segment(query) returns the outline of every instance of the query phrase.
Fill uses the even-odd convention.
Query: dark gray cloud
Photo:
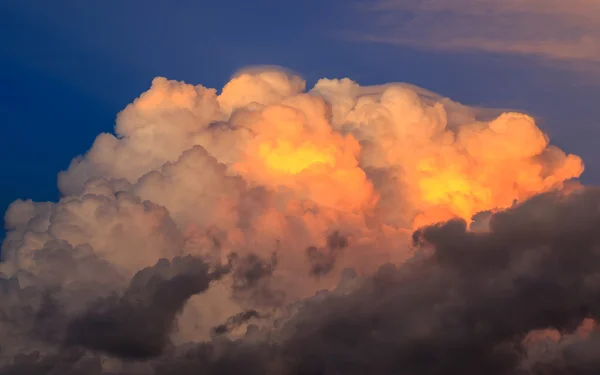
[[[36,351],[29,353],[16,356],[12,365],[0,369],[0,375],[45,375],[50,374],[73,375],[87,375],[102,374],[102,369],[101,358],[94,356],[86,356],[83,350],[75,349],[62,351],[58,353],[47,355],[43,355]]]
[[[280,306],[283,302],[285,295],[284,291],[279,287],[273,283],[272,277],[277,267],[279,261],[277,253],[274,253],[267,259],[254,254],[243,256],[234,255],[234,269],[232,273],[233,279],[233,297],[239,300],[243,300],[245,304],[255,307]]]
[[[235,290],[245,290],[254,287],[262,280],[272,275],[277,265],[278,261],[277,254],[273,253],[270,259],[266,260],[254,254],[250,254],[243,257],[234,256],[236,262],[236,266],[233,273]]]
[[[226,322],[217,326],[213,328],[213,333],[216,335],[220,335],[228,333],[232,330],[239,327],[243,324],[246,323],[252,319],[258,319],[262,317],[258,311],[251,309],[253,310],[247,310],[240,313],[232,316],[228,318]]]
[[[329,273],[334,269],[336,261],[342,250],[348,246],[348,239],[340,234],[337,230],[328,236],[326,246],[325,248],[320,248],[313,246],[307,248],[306,253],[311,268],[310,271],[311,275],[319,277],[319,276],[323,276]]]
[[[107,351],[120,358],[155,356],[134,372],[126,367],[111,372],[97,365],[98,357],[80,350],[63,350],[56,354],[15,358],[15,364],[2,370],[4,374],[79,374],[78,369],[87,368],[89,374],[112,373],[201,374],[413,374],[568,375],[596,374],[600,371],[598,331],[562,344],[554,357],[525,368],[523,364],[528,352],[523,339],[533,330],[553,328],[564,334],[573,333],[585,318],[600,319],[600,188],[587,188],[567,196],[557,193],[544,194],[490,217],[488,231],[470,232],[463,221],[453,221],[422,229],[413,235],[419,255],[401,266],[384,265],[372,276],[364,279],[359,287],[348,292],[325,292],[303,301],[295,314],[263,335],[249,331],[244,338],[233,341],[217,335],[213,341],[166,347],[168,328],[187,298],[206,289],[213,278],[204,262],[190,258],[160,262],[156,266],[138,273],[123,296],[101,301],[70,323],[71,344]],[[226,321],[223,331],[259,316],[258,312],[250,310]],[[329,246],[339,246],[345,242],[332,239]]]
[[[84,313],[71,321],[67,328],[65,343],[69,346],[79,346],[108,353],[117,357],[139,359],[159,356],[168,343],[168,337],[177,315],[182,309],[189,298],[208,289],[211,281],[218,279],[230,269],[220,268],[212,272],[208,264],[198,258],[188,257],[178,257],[169,262],[165,259],[159,261],[155,266],[142,270],[135,275],[128,288],[122,296],[115,295],[95,301]]]

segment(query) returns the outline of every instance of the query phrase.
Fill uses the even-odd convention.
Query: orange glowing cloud
[[[264,108],[259,118],[251,124],[252,130],[256,135],[248,144],[245,153],[246,157],[235,165],[234,170],[254,181],[276,187],[284,187],[327,207],[345,211],[350,211],[367,208],[375,202],[375,195],[373,189],[364,172],[358,165],[360,146],[356,139],[350,135],[345,136],[333,131],[325,119],[325,108],[323,101],[318,98],[304,96],[287,102],[288,105],[275,105]]]
[[[580,176],[584,165],[578,156],[567,154],[549,143],[549,139],[529,115],[518,113],[493,114],[465,106],[415,86],[399,84],[363,87],[349,79],[322,79],[307,93],[304,80],[286,71],[267,69],[243,71],[232,78],[220,91],[157,77],[152,86],[118,116],[115,135],[101,134],[85,157],[77,158],[59,177],[60,190],[66,194],[80,194],[89,178],[123,179],[136,186],[140,194],[167,207],[180,224],[194,223],[203,227],[211,223],[229,227],[236,225],[235,212],[242,203],[246,186],[264,188],[275,196],[264,211],[272,223],[303,211],[289,208],[301,207],[322,213],[329,210],[362,216],[393,230],[406,230],[456,217],[469,221],[478,212],[506,208],[539,192],[562,188],[564,182]],[[200,147],[220,165],[217,179],[211,172],[214,168],[181,156],[194,147]],[[168,163],[178,163],[178,189],[164,186],[177,183],[165,177],[173,168],[161,169]],[[199,216],[195,212],[210,206],[211,217]],[[217,186],[212,194],[206,194],[206,185]],[[321,229],[336,222],[328,217]],[[189,196],[198,201],[191,205]],[[172,193],[163,195],[166,188]],[[234,182],[227,177],[239,178]],[[219,202],[220,211],[214,207]]]
[[[562,187],[564,181],[579,177],[583,171],[583,164],[579,156],[566,154],[561,150],[549,144],[549,140],[530,116],[520,113],[504,113],[488,122],[477,119],[475,111],[414,87],[400,84],[363,88],[348,80],[320,80],[314,90],[332,101],[333,127],[352,134],[363,144],[359,158],[363,169],[373,169],[386,176],[375,186],[378,193],[384,192],[377,206],[382,219],[392,225],[402,226],[408,224],[414,228],[460,216],[468,222],[478,212],[508,208],[516,201],[525,199],[537,193]]]
[[[266,167],[272,170],[295,175],[313,166],[320,165],[335,167],[335,157],[327,150],[322,150],[307,142],[305,142],[297,146],[286,140],[277,140],[273,146],[271,143],[260,143],[258,151],[260,158],[264,160]]]
[[[416,181],[417,199],[423,207],[421,214],[416,217],[414,225],[419,226],[448,219],[456,215],[469,221],[477,212],[509,208],[516,201],[520,201],[540,192],[562,187],[564,181],[580,176],[583,171],[583,164],[580,158],[574,155],[568,155],[553,147],[548,147],[548,138],[537,126],[533,118],[524,114],[506,113],[487,124],[479,123],[461,128],[456,141],[452,144],[452,148],[443,147],[419,161],[416,165]]]

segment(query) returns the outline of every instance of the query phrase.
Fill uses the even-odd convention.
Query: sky
[[[583,182],[600,184],[600,164],[596,141],[599,134],[600,107],[596,103],[600,93],[600,59],[598,6],[594,1],[580,0],[565,2],[554,0],[534,0],[526,3],[513,0],[501,2],[465,0],[439,1],[381,1],[307,0],[302,2],[221,0],[213,2],[185,0],[174,2],[151,0],[66,1],[7,0],[0,2],[0,163],[0,212],[17,198],[56,201],[59,197],[55,175],[66,168],[73,157],[88,150],[97,133],[112,132],[116,114],[148,87],[156,75],[220,89],[239,68],[255,65],[277,65],[289,68],[306,79],[310,88],[318,79],[349,77],[363,85],[396,81],[414,84],[469,105],[516,109],[533,115],[555,145],[582,157],[586,165]]]
[[[222,0],[218,1],[98,0],[0,0],[0,211],[5,211],[0,253],[0,374],[45,374],[49,372],[108,374],[246,373],[251,374],[375,373],[380,374],[569,374],[600,373],[600,284],[596,282],[600,265],[600,167],[597,140],[600,135],[600,3],[596,0]]]

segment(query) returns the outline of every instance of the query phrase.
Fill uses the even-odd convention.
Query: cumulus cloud
[[[240,71],[220,91],[157,77],[150,88],[118,115],[114,134],[100,134],[87,154],[78,157],[57,177],[62,196],[58,202],[14,201],[5,214],[7,230],[0,265],[0,374],[117,374],[254,373],[258,374],[357,373],[540,373],[542,367],[570,373],[594,366],[597,241],[593,230],[599,221],[600,194],[573,181],[584,172],[581,159],[554,146],[529,115],[472,108],[411,85],[396,83],[365,87],[349,79],[322,79],[310,90],[299,76],[282,69],[263,67]],[[538,350],[541,334],[552,336],[552,350]]]
[[[504,1],[482,0],[450,0],[446,1],[426,0],[381,0],[361,7],[367,7],[372,18],[367,22],[369,26],[359,32],[360,38],[367,40],[437,50],[467,50],[528,55],[532,55],[560,62],[570,62],[572,68],[574,63],[597,66],[600,62],[600,4],[593,0],[576,0],[567,2],[558,0],[534,0],[528,1],[508,0]]]

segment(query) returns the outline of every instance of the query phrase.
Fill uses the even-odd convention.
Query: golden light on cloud
[[[353,135],[343,135],[333,130],[325,118],[327,108],[323,100],[317,97],[302,94],[288,99],[284,105],[267,106],[256,112],[254,119],[244,124],[256,135],[246,143],[242,152],[243,157],[233,164],[233,169],[253,183],[262,184],[276,188],[283,187],[303,198],[313,200],[320,205],[342,211],[362,210],[373,205],[376,200],[376,195],[365,173],[359,166],[359,160],[361,147]]]
[[[317,166],[321,165],[335,168],[335,157],[325,151],[319,149],[307,142],[295,147],[294,147],[290,141],[282,140],[277,140],[274,145],[267,143],[260,144],[258,151],[259,156],[264,160],[266,166],[273,170],[295,175],[313,166]]]
[[[432,177],[426,177],[419,181],[420,193],[420,199],[427,204],[445,206],[452,212],[458,216],[469,220],[476,213],[482,210],[482,208],[493,206],[490,189],[483,186],[457,171],[450,169],[439,171],[427,171]]]
[[[509,208],[517,201],[521,201],[539,193],[553,189],[562,189],[564,181],[579,176],[583,171],[583,165],[578,157],[571,155],[563,160],[554,170],[548,168],[539,156],[531,158],[497,160],[486,163],[463,158],[449,159],[437,163],[430,158],[417,164],[417,177],[415,183],[415,200],[420,212],[415,218],[412,226],[417,227],[447,220],[453,217],[460,217],[469,223],[475,214],[485,211],[492,211]]]
[[[503,209],[540,192],[561,188],[564,182],[580,176],[584,165],[578,156],[567,154],[549,143],[549,139],[530,116],[521,113],[487,114],[479,118],[478,111],[414,86],[399,84],[363,87],[349,79],[323,79],[306,92],[304,79],[285,71],[256,69],[242,72],[225,85],[221,93],[216,90],[158,78],[153,81],[152,87],[118,116],[116,128],[119,138],[106,134],[100,136],[85,158],[75,159],[70,168],[59,176],[61,191],[73,195],[85,190],[89,178],[98,177],[126,180],[142,198],[151,200],[174,211],[173,216],[184,224],[229,226],[229,238],[245,238],[238,228],[233,228],[239,207],[257,207],[245,199],[246,189],[260,188],[268,192],[261,204],[269,207],[253,216],[252,223],[268,222],[274,227],[285,228],[290,217],[301,217],[310,236],[319,237],[330,226],[344,220],[353,220],[353,231],[371,231],[382,225],[382,232],[408,230],[456,217],[469,221],[478,212]],[[214,217],[199,217],[197,211],[209,208]],[[184,157],[193,146],[203,150]],[[198,196],[194,205],[183,197]]]

